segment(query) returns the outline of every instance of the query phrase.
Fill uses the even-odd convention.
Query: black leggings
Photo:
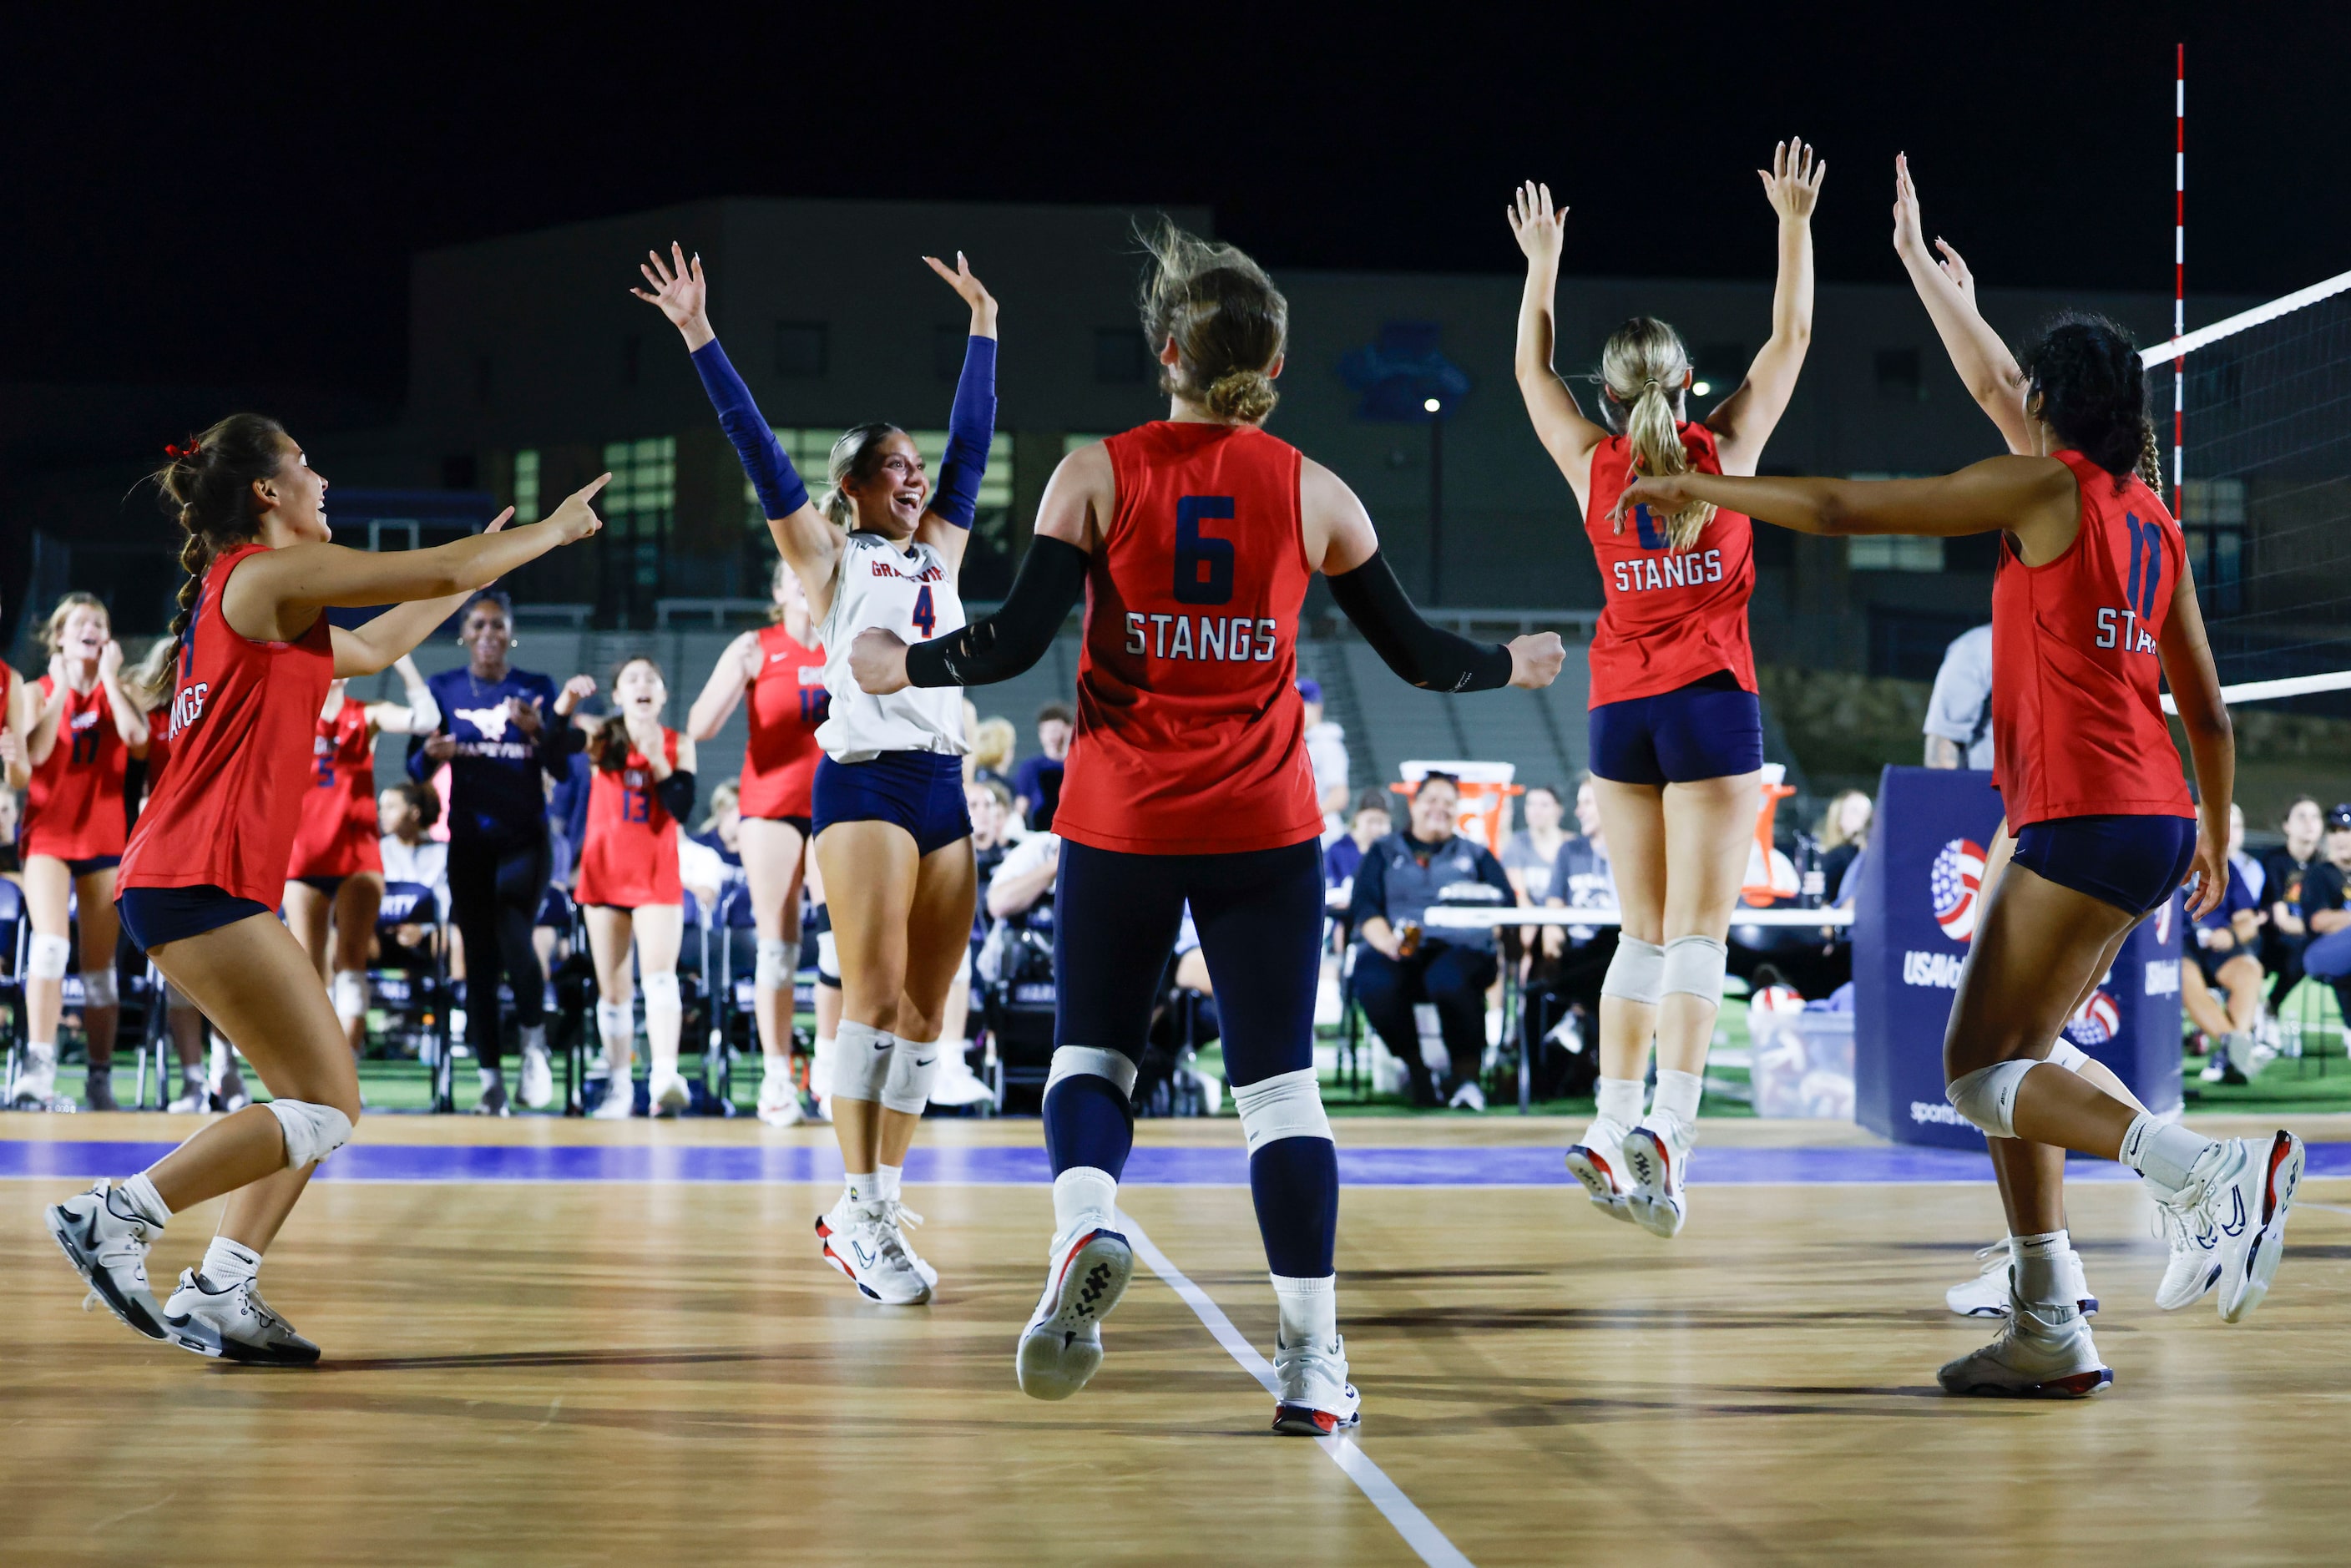
[[[1498,973],[1496,954],[1488,949],[1426,940],[1409,958],[1390,959],[1365,944],[1357,954],[1353,979],[1355,994],[1369,1022],[1409,1073],[1416,1101],[1424,1105],[1436,1103],[1439,1096],[1422,1054],[1413,1006],[1424,1001],[1435,1005],[1456,1083],[1478,1078],[1485,1046],[1486,990]]]
[[[518,1023],[528,1028],[543,1021],[545,977],[532,942],[533,924],[551,875],[551,848],[543,834],[536,842],[503,851],[452,841],[447,871],[454,920],[463,937],[466,969],[467,1039],[483,1068],[496,1068],[502,1058],[498,988],[502,973],[511,987]]]

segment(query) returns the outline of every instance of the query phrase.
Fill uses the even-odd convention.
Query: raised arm
[[[733,712],[756,672],[758,653],[758,633],[746,632],[730,643],[716,664],[689,711],[685,730],[691,740],[701,741],[715,737]]]
[[[2233,726],[2221,695],[2191,575],[2181,570],[2170,610],[2158,641],[2158,656],[2186,734],[2199,801],[2199,828],[2194,866],[2201,880],[2189,909],[2190,918],[2202,916],[2219,905],[2229,883],[2229,815],[2234,783]]]
[[[1815,150],[1792,138],[1775,146],[1772,169],[1757,172],[1778,220],[1778,269],[1773,299],[1771,336],[1752,362],[1744,381],[1711,412],[1705,423],[1717,436],[1721,465],[1728,474],[1753,474],[1765,444],[1791,402],[1809,345],[1814,301],[1814,267],[1809,221],[1825,174],[1825,160],[1815,161]]]
[[[1622,494],[1613,515],[1625,516],[1644,502],[1656,510],[1674,511],[1700,499],[1794,531],[1829,536],[1881,535],[1963,536],[2005,528],[2017,535],[2027,564],[2043,564],[2070,546],[2079,526],[2080,496],[2071,470],[2055,459],[2011,455],[1987,459],[1948,476],[1917,480],[1862,481],[1816,477],[1732,476],[1689,473],[1636,478]]]
[[[1555,345],[1554,301],[1566,207],[1554,208],[1548,185],[1529,182],[1517,190],[1505,215],[1528,264],[1518,321],[1514,361],[1515,376],[1536,433],[1571,486],[1581,515],[1586,507],[1591,455],[1608,433],[1583,414],[1574,396],[1552,366]]]
[[[404,653],[392,665],[402,684],[405,704],[381,701],[365,705],[364,712],[368,721],[380,734],[427,734],[439,727],[439,707],[413,661]],[[501,526],[511,508],[491,526]]]
[[[151,731],[144,706],[131,696],[121,682],[124,656],[120,643],[110,637],[100,653],[98,669],[99,681],[108,698],[110,715],[120,737],[133,758],[145,758]]]
[[[2007,346],[1983,319],[1978,308],[1973,277],[1960,255],[1939,237],[1933,241],[1939,261],[1925,241],[1917,188],[1907,166],[1907,154],[1896,155],[1894,246],[1954,365],[1971,396],[1994,423],[2011,454],[2030,454],[2032,450],[2024,412],[2025,379]]]
[[[607,473],[565,499],[547,519],[519,528],[505,529],[511,507],[481,534],[427,549],[376,553],[324,544],[296,545],[249,558],[230,579],[222,601],[230,627],[244,635],[287,641],[302,633],[323,608],[397,604],[357,628],[334,628],[335,674],[341,678],[377,674],[411,652],[458,610],[467,596],[554,549],[595,533],[601,523],[590,502],[611,476]]]
[[[951,572],[958,570],[969,538],[994,432],[996,412],[997,304],[982,283],[973,276],[964,255],[957,251],[953,270],[938,258],[925,256],[923,260],[963,298],[972,313],[966,353],[949,417],[947,444],[935,494],[917,528],[916,538],[938,550]]]
[[[632,287],[631,294],[656,307],[680,331],[702,382],[757,494],[780,553],[807,588],[813,615],[820,622],[829,612],[833,581],[843,542],[842,536],[810,500],[808,490],[718,342],[707,315],[707,288],[698,255],[689,258],[675,242],[669,261],[649,251],[650,265],[640,265],[650,289]]]

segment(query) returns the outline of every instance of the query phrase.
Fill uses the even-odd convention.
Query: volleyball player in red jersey
[[[367,1000],[366,965],[384,888],[371,751],[377,733],[431,734],[439,725],[438,706],[413,661],[404,656],[395,663],[408,703],[363,703],[349,696],[345,679],[332,681],[315,724],[310,789],[305,789],[284,891],[283,910],[288,925],[315,964],[355,1056],[363,1045]]]
[[[1152,1010],[1187,903],[1217,989],[1228,1073],[1249,1147],[1252,1193],[1279,1304],[1276,1431],[1322,1436],[1358,1418],[1335,1308],[1336,1166],[1311,1060],[1312,1011],[1322,928],[1320,818],[1295,684],[1298,613],[1312,572],[1327,573],[1335,600],[1399,675],[1447,692],[1550,684],[1564,657],[1554,633],[1484,646],[1426,626],[1395,584],[1364,506],[1336,476],[1259,428],[1273,408],[1287,331],[1287,302],[1247,255],[1165,226],[1150,241],[1155,263],[1142,300],[1145,340],[1160,358],[1171,415],[1065,457],[1041,500],[1033,545],[1004,609],[980,624],[910,650],[888,631],[862,632],[851,651],[861,688],[869,693],[1002,681],[1035,664],[1081,591],[1087,600],[1077,728],[1053,828],[1063,839],[1056,892],[1057,1044],[1042,1113],[1055,1179],[1048,1283],[1017,1350],[1020,1386],[1036,1398],[1066,1398],[1091,1379],[1102,1358],[1099,1325],[1132,1277],[1133,1250],[1117,1228],[1116,1183],[1133,1140],[1132,1090]]]
[[[332,546],[323,504],[327,484],[276,421],[241,413],[176,447],[157,478],[186,536],[170,731],[171,760],[125,851],[117,904],[134,943],[253,1062],[276,1098],[215,1121],[141,1173],[49,1207],[44,1220],[78,1275],[133,1330],[206,1355],[282,1364],[315,1362],[319,1353],[260,1301],[253,1288],[261,1256],[306,1185],[313,1166],[347,1141],[360,1109],[356,1068],[315,968],[277,916],[319,711],[331,679],[376,673],[413,649],[478,588],[600,526],[589,501],[609,475],[572,496],[539,524],[474,537],[428,549],[377,554]],[[229,1194],[214,1245],[163,1305],[150,1293],[145,1257],[174,1211]],[[329,626],[327,608],[397,604],[354,630]]]
[[[1573,491],[1601,574],[1604,606],[1590,650],[1590,761],[1623,917],[1602,992],[1596,1116],[1566,1161],[1602,1212],[1671,1239],[1686,1221],[1685,1176],[1725,973],[1729,921],[1746,874],[1760,803],[1761,724],[1746,613],[1755,575],[1749,519],[1708,507],[1613,516],[1617,496],[1631,475],[1689,471],[1752,474],[1792,396],[1809,346],[1814,281],[1809,221],[1827,167],[1802,141],[1788,140],[1760,176],[1780,227],[1771,334],[1744,376],[1699,423],[1686,415],[1694,367],[1673,328],[1646,316],[1623,324],[1602,350],[1603,425],[1588,419],[1552,367],[1552,311],[1565,209],[1553,210],[1548,186],[1524,185],[1506,214],[1529,267],[1517,331],[1516,372],[1534,427]],[[1655,1103],[1642,1114],[1642,1091],[1653,1033],[1658,1067]]]
[[[2120,329],[2099,318],[2064,317],[2026,352],[2013,384],[2021,454],[1990,459],[1940,479],[1888,482],[1660,476],[1628,486],[1619,509],[1709,502],[1804,532],[1954,536],[2004,529],[1993,592],[1995,775],[2016,844],[1974,936],[1947,1030],[1945,1062],[1953,1108],[1988,1135],[2116,1160],[2139,1172],[2216,1284],[2222,1320],[2241,1322],[2267,1294],[2305,1155],[2294,1134],[2218,1141],[2160,1120],[2046,1059],[2052,1040],[2128,931],[2196,873],[2190,915],[2209,912],[2223,892],[2234,747],[2179,528],[2147,481],[2161,479],[2140,358]],[[2030,1152],[1995,1163],[2013,1239],[2011,1312],[2000,1340],[1940,1369],[1950,1393],[2085,1396],[2112,1381],[2064,1276],[2063,1160]],[[2159,681],[2173,691],[2202,798],[2192,804],[2159,701]]]
[[[618,710],[591,731],[587,747],[591,767],[590,794],[573,896],[582,910],[599,983],[598,1023],[611,1078],[595,1116],[623,1120],[633,1113],[632,1062],[635,1021],[632,951],[644,998],[646,1031],[651,1058],[647,1092],[653,1114],[674,1115],[689,1105],[692,1092],[677,1068],[683,1009],[675,967],[682,936],[683,896],[678,852],[678,824],[692,812],[695,789],[695,742],[660,723],[668,693],[658,664],[643,654],[625,661],[615,672],[611,689]]]
[[[115,966],[118,924],[111,908],[117,869],[126,841],[124,781],[128,762],[145,754],[149,731],[144,712],[122,687],[123,651],[112,637],[107,607],[93,595],[75,591],[61,598],[44,629],[50,669],[33,685],[34,715],[25,753],[32,768],[21,844],[26,904],[33,929],[26,966],[27,1063],[12,1093],[11,1103],[44,1108],[71,1103],[56,1099],[54,1084],[73,896],[78,894],[84,1022],[89,1061],[85,1101],[92,1111],[117,1108],[111,1091],[112,1050],[119,1014]]]
[[[791,1059],[795,974],[800,940],[799,904],[806,865],[815,768],[821,751],[814,734],[830,711],[822,647],[817,643],[804,591],[788,563],[778,559],[771,584],[774,623],[739,636],[722,655],[689,713],[687,733],[696,741],[714,739],[747,689],[749,737],[740,778],[740,847],[757,927],[756,1015],[764,1061],[757,1114],[770,1124],[794,1125],[807,1117],[793,1075]],[[830,1069],[830,1030],[819,1029],[818,1065]]]

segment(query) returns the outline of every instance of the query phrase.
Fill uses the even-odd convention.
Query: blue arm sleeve
[[[972,528],[995,425],[997,339],[970,336],[949,419],[947,445],[938,477],[937,491],[929,509],[959,528]]]
[[[1354,874],[1349,913],[1349,924],[1359,933],[1366,920],[1373,917],[1386,918],[1384,883],[1385,860],[1376,846],[1367,850]]]
[[[808,490],[758,408],[748,390],[715,338],[691,356],[725,433],[729,438],[768,518],[780,519],[790,516],[809,503]]]

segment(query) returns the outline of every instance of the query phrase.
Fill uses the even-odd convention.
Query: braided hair
[[[169,631],[174,643],[184,633],[201,595],[203,577],[219,555],[257,538],[261,508],[253,486],[277,475],[288,438],[281,423],[264,415],[243,413],[229,415],[184,443],[167,445],[168,463],[153,475],[165,507],[186,535],[179,562],[187,577],[178,594],[179,608]]]

